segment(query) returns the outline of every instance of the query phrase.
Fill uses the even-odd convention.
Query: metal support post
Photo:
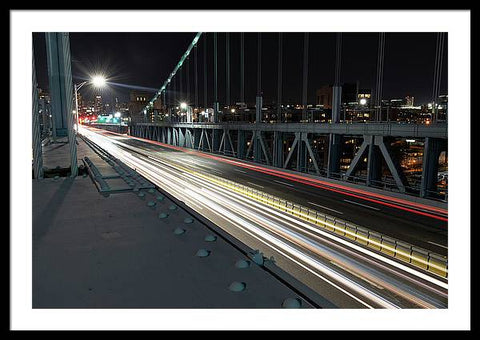
[[[328,162],[327,169],[327,177],[331,178],[334,174],[338,174],[340,171],[340,158],[342,150],[342,136],[337,134],[329,134]]]
[[[378,147],[374,141],[375,136],[369,136],[370,140],[369,143],[369,147],[367,161],[367,183],[366,181],[367,186],[371,186],[375,182],[380,182],[382,175],[382,164],[381,153]]]
[[[422,170],[422,178],[420,188],[420,197],[428,197],[430,192],[434,192],[437,190],[438,174],[438,159],[440,154],[442,150],[441,145],[441,141],[438,139],[429,137],[425,137]]]
[[[246,158],[245,157],[245,147],[246,145],[245,130],[238,130],[237,139],[237,158],[242,159]]]
[[[57,136],[68,136],[71,167],[71,176],[76,177],[78,173],[77,159],[76,138],[73,126],[74,122],[73,113],[73,94],[71,69],[70,46],[68,33],[46,33],[47,59],[49,78],[50,93],[52,102],[52,114],[55,114],[57,132]]]
[[[273,166],[279,167],[283,167],[283,159],[284,147],[283,133],[278,131],[274,131],[273,156]]]
[[[221,135],[222,130],[218,129],[212,129],[212,152],[218,152],[220,147]]]

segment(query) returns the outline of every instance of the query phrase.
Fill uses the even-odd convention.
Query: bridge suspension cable
[[[154,103],[161,94],[166,91],[167,86],[172,80],[176,74],[181,68],[183,64],[189,55],[193,47],[195,47],[199,39],[203,32],[198,32],[195,36],[192,42],[188,47],[186,51],[182,56],[180,60],[175,67],[173,71],[172,71],[167,79],[159,90],[143,109],[140,113],[145,113],[148,109],[152,108]],[[174,87],[174,99],[176,97],[175,90],[176,90]],[[181,85],[181,78],[180,83]]]

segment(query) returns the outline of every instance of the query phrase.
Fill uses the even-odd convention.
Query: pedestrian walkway
[[[84,174],[75,178],[58,177],[33,180],[33,283],[33,308],[251,308],[312,307],[300,290],[284,281],[264,267],[257,265],[252,257],[232,244],[209,226],[200,221],[160,188],[139,188],[130,184],[132,190],[102,195],[95,184],[93,178]],[[83,164],[82,159],[87,156],[103,175],[116,176],[111,166],[79,138],[78,165]],[[69,166],[68,152],[49,154],[66,147],[55,148],[51,147],[42,154],[49,165]]]

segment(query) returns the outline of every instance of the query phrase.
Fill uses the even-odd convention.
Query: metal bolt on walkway
[[[179,235],[183,234],[185,233],[185,229],[178,227],[174,230],[174,234]]]
[[[302,304],[301,300],[298,298],[288,298],[284,300],[282,304],[282,308],[301,308]]]
[[[251,263],[250,261],[242,259],[239,260],[235,263],[235,267],[240,269],[249,268]]]
[[[197,257],[206,257],[210,255],[211,251],[207,250],[202,248],[203,249],[199,249],[196,254]]]
[[[210,235],[212,234],[205,236],[204,241],[208,242],[212,242],[216,241],[217,237],[214,235]]]
[[[168,214],[167,213],[163,213],[163,212],[159,214],[158,217],[158,218],[163,219],[167,218],[168,216]]]
[[[229,290],[235,292],[239,292],[244,291],[246,287],[246,283],[245,282],[241,282],[235,281],[231,283],[229,287]]]

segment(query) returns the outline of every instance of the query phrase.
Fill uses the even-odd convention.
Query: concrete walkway
[[[244,253],[222,238],[169,198],[159,189],[142,190],[111,194],[107,197],[100,194],[90,177],[79,176],[75,178],[64,177],[33,180],[33,308],[280,308],[286,304],[294,308],[299,301],[302,308],[311,308],[310,304],[300,297],[292,287],[279,280],[267,270],[257,265]],[[99,169],[108,170],[108,165],[79,138],[78,159],[88,156]],[[62,165],[69,163],[68,158],[62,161],[62,156],[58,154],[49,158]],[[69,148],[51,148],[51,152],[58,150]],[[49,157],[49,152],[44,152],[44,159]],[[247,268],[239,268],[248,263]]]

